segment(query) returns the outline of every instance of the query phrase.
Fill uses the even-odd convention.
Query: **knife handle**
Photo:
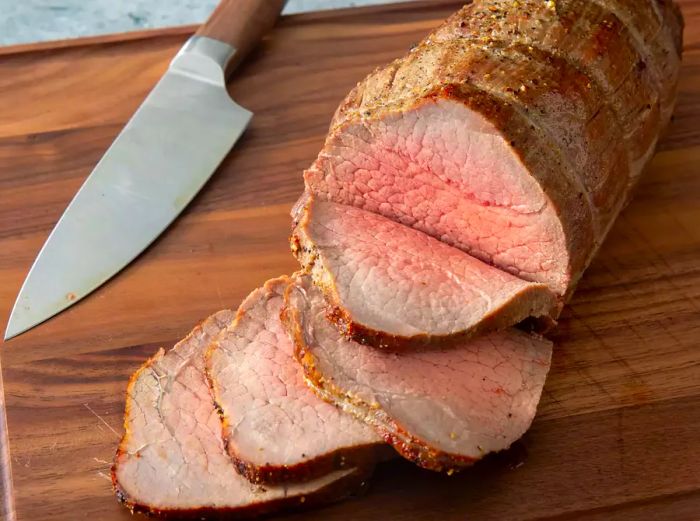
[[[235,47],[235,53],[227,65],[225,72],[227,77],[273,26],[285,4],[287,0],[221,0],[217,7],[205,23],[197,30],[196,35],[215,39]]]

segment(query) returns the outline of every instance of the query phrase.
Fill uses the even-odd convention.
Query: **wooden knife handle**
[[[250,51],[273,26],[285,4],[287,0],[221,0],[219,4],[209,18],[197,31],[195,35],[216,39],[232,46],[237,50],[225,70],[227,77]]]

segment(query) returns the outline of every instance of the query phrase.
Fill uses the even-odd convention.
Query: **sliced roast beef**
[[[379,215],[346,205],[312,199],[308,199],[298,215],[298,222],[291,239],[292,249],[301,263],[311,274],[316,285],[321,288],[332,307],[331,317],[343,332],[358,341],[378,347],[394,347],[459,340],[478,332],[511,326],[528,317],[547,315],[556,305],[556,298],[545,285],[527,282],[481,261],[460,250],[445,244],[417,230],[404,226]]]
[[[569,295],[630,193],[631,186],[650,157],[658,137],[668,121],[674,102],[679,64],[682,18],[670,0],[521,0],[474,0],[400,59],[375,71],[355,87],[338,108],[323,150],[305,174],[306,189],[321,198],[369,210],[425,232],[524,279],[544,283],[564,298]]]
[[[121,500],[133,510],[156,514],[190,515],[197,518],[207,514],[254,514],[339,498],[355,490],[367,476],[370,467],[341,469],[310,482],[261,487],[255,486],[238,474],[223,445],[220,422],[205,379],[203,354],[209,343],[233,318],[232,311],[222,311],[210,317],[167,353],[161,350],[134,374],[128,385],[124,427],[125,432],[118,449],[112,472],[113,483]]]
[[[210,346],[207,356],[207,372],[215,400],[223,419],[223,437],[229,454],[242,474],[252,481],[273,482],[306,479],[326,474],[334,470],[351,467],[373,458],[381,439],[370,427],[320,399],[305,385],[303,371],[294,358],[292,343],[280,320],[284,292],[290,280],[287,276],[270,281],[250,294],[241,305],[232,324],[223,331]]]
[[[437,470],[448,470],[468,465],[490,452],[506,449],[526,431],[533,419],[549,367],[552,345],[540,337],[513,328],[480,336],[455,346],[410,351],[399,354],[362,345],[347,339],[326,319],[327,307],[322,294],[305,275],[287,290],[283,319],[294,339],[296,354],[304,369],[308,382],[319,395],[375,427],[403,456],[426,468]]]

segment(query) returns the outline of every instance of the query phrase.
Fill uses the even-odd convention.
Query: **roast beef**
[[[507,448],[527,430],[534,416],[550,363],[552,343],[537,336],[514,329],[488,333],[454,346],[409,351],[399,354],[362,345],[345,338],[326,318],[327,310],[323,295],[307,276],[302,276],[287,291],[283,318],[295,342],[295,351],[309,383],[319,395],[373,426],[403,456],[426,468],[437,470],[450,470],[468,465],[489,453]]]
[[[679,66],[682,18],[671,0],[474,0],[411,50],[407,55],[374,72],[356,86],[338,108],[322,151],[305,174],[306,189],[324,199],[364,208],[425,232],[524,279],[548,284],[553,291],[566,298],[599,246],[649,158],[673,108]]]
[[[308,270],[332,307],[331,317],[342,332],[358,341],[380,347],[404,347],[408,345],[453,341],[481,331],[511,326],[530,316],[547,315],[556,304],[556,299],[545,285],[527,282],[443,243],[417,230],[401,225],[382,216],[353,207],[309,198],[299,212],[297,225],[291,239],[292,249],[304,268]]]
[[[230,456],[241,473],[251,481],[276,482],[306,479],[327,474],[334,470],[351,467],[373,457],[381,438],[368,426],[318,398],[305,384],[302,369],[294,358],[292,343],[280,320],[284,291],[289,283],[289,277],[281,277],[269,281],[246,298],[239,308],[234,321],[212,342],[207,355],[207,371],[215,400],[222,416],[224,441]]]
[[[342,469],[308,482],[261,487],[255,486],[239,475],[224,448],[221,436],[221,424],[205,379],[203,354],[211,339],[232,320],[232,311],[221,311],[205,321],[166,354],[162,349],[134,374],[128,385],[124,430],[112,470],[112,479],[119,496],[131,509],[154,514],[186,515],[195,518],[209,514],[257,514],[288,506],[307,505],[344,496],[359,486],[368,474],[370,467]]]
[[[292,248],[306,272],[270,281],[248,297],[235,316],[228,310],[212,316],[166,354],[162,349],[133,375],[128,387],[124,434],[111,473],[118,495],[130,508],[156,514],[252,514],[333,499],[354,491],[371,472],[382,438],[405,457],[428,469],[452,471],[511,445],[531,425],[550,364],[552,344],[540,336],[509,326],[529,316],[557,315],[632,191],[674,109],[684,20],[673,0],[473,0],[398,60],[369,74],[337,108],[323,149],[305,174],[305,194],[296,206]],[[402,353],[374,346],[403,346]]]

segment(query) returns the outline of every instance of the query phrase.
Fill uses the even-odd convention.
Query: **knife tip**
[[[4,334],[4,342],[23,333],[32,328],[35,324],[27,323],[26,318],[22,321],[16,304],[10,315]]]
[[[5,330],[4,337],[4,342],[20,334],[26,330],[26,328],[24,329],[18,328],[13,322],[11,318]]]
[[[21,333],[19,332],[21,331],[15,331],[10,329],[9,324],[8,327],[5,331],[4,336],[4,341],[7,341],[16,336]]]

